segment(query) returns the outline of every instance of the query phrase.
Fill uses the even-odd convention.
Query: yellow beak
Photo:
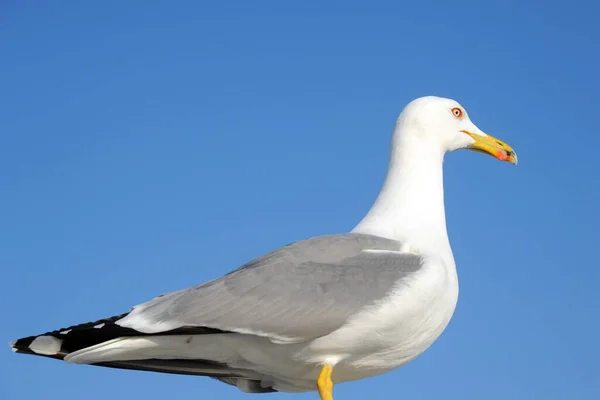
[[[476,151],[491,155],[502,161],[507,161],[517,165],[518,161],[516,153],[509,145],[502,141],[489,135],[485,136],[477,134],[464,130],[462,132],[472,137],[476,141],[467,148],[467,149]]]

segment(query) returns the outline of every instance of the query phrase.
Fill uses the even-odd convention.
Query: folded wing
[[[136,307],[116,324],[145,333],[157,333],[185,327],[202,327],[269,337],[275,341],[293,342],[310,340],[331,333],[340,327],[354,314],[383,298],[401,281],[419,269],[423,260],[417,255],[399,252],[400,242],[369,235],[351,234],[322,236],[293,243],[263,256],[216,280],[187,289],[163,295]]]

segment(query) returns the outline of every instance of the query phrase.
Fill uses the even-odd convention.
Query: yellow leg
[[[317,380],[317,385],[321,400],[333,400],[332,393],[333,387],[333,383],[331,379],[331,375],[333,371],[333,367],[327,364],[322,367],[321,371]]]

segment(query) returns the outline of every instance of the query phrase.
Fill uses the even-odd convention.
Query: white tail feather
[[[139,337],[118,338],[68,354],[63,360],[71,363],[86,364],[104,362],[151,359],[205,359],[225,363],[235,358],[234,348],[223,344],[223,340],[229,340],[229,338],[224,338],[222,334],[212,335],[174,335]]]

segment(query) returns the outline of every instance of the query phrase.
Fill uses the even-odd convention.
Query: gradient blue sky
[[[159,294],[212,279],[265,252],[300,238],[350,230],[369,208],[384,178],[391,126],[406,102],[423,95],[440,95],[460,100],[478,126],[513,145],[520,157],[518,168],[472,152],[448,154],[445,165],[447,219],[461,284],[458,308],[446,332],[424,355],[403,368],[380,377],[336,386],[336,399],[392,398],[413,399],[600,399],[599,294],[599,141],[600,39],[600,3],[591,1],[541,2],[424,1],[420,2],[291,2],[271,1],[177,2],[155,1],[54,2],[5,0],[0,3],[0,245],[2,326],[0,342],[120,313]],[[79,366],[12,353],[7,345],[0,353],[0,399],[166,399],[189,398],[248,399],[252,397],[210,379]],[[317,399],[315,393],[297,395],[267,394],[265,398]]]

